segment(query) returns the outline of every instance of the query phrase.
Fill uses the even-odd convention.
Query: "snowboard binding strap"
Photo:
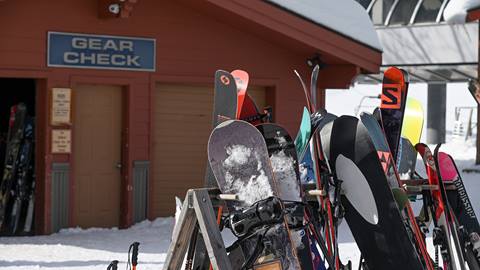
[[[247,208],[243,210],[231,213],[228,219],[227,225],[231,230],[234,235],[240,238],[243,238],[251,233],[255,229],[261,226],[277,224],[284,221],[284,216],[283,205],[280,199],[273,196],[259,201]]]

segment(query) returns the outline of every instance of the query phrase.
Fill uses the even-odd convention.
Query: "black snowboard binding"
[[[277,224],[283,222],[284,214],[282,201],[276,197],[273,196],[257,202],[251,206],[241,211],[234,212],[230,215],[226,226],[230,228],[233,234],[238,237],[242,238],[253,232],[257,228],[261,226]]]
[[[478,233],[474,232],[472,232],[469,236],[469,242],[472,246],[473,251],[474,251],[477,258],[478,259],[480,260],[480,237]]]

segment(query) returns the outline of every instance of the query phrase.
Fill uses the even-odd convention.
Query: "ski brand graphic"
[[[377,151],[378,156],[383,168],[384,172],[387,172],[390,164],[389,165],[390,159],[390,154],[389,152],[381,151]]]
[[[379,221],[379,217],[377,208],[373,193],[371,190],[367,180],[361,171],[353,161],[346,157],[340,154],[335,161],[336,165],[338,178],[343,181],[342,185],[345,195],[357,212],[368,222],[373,225],[377,225]]]
[[[221,82],[225,85],[229,85],[230,84],[230,80],[227,76],[223,75],[220,77]]]
[[[383,87],[382,91],[381,100],[381,107],[387,109],[400,109],[401,107],[401,100],[402,102],[401,93],[401,89],[399,85],[395,84],[385,84]]]
[[[470,203],[469,199],[464,186],[461,180],[457,177],[458,178],[454,179],[454,183],[457,189],[458,194],[465,208],[465,211],[471,219],[476,219],[476,215],[472,206]]]

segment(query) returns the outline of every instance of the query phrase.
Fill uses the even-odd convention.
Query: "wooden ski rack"
[[[195,226],[198,223],[207,252],[213,269],[217,270],[232,270],[232,266],[226,251],[224,244],[215,216],[214,205],[218,205],[222,202],[218,199],[225,200],[236,199],[236,195],[224,194],[220,194],[218,189],[199,188],[201,189],[192,189],[188,190],[185,198],[179,218],[173,232],[172,241],[168,250],[167,257],[163,269],[166,270],[177,270],[181,269],[191,239],[193,235]]]
[[[419,194],[423,192],[421,191],[425,191],[430,190],[430,191],[439,190],[439,186],[437,185],[430,185],[428,181],[428,179],[408,179],[404,180],[401,180],[402,186],[406,189],[407,193],[412,194]],[[447,190],[456,190],[456,188],[453,182],[444,182],[445,188]]]

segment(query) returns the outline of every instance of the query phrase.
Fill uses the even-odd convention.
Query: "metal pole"
[[[432,144],[445,143],[446,125],[446,84],[428,84],[428,96],[427,119],[427,143]]]
[[[476,145],[476,164],[480,164],[480,104],[478,104],[477,107],[477,128]]]

